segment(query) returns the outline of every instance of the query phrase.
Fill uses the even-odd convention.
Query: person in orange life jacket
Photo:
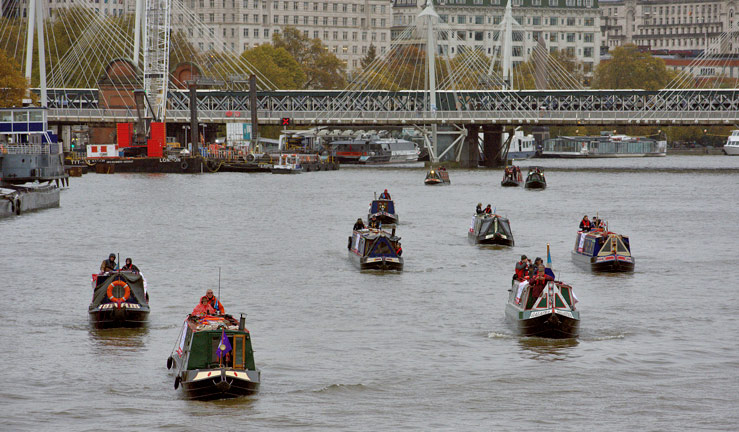
[[[494,213],[492,211],[491,204],[488,204],[485,209],[484,212],[486,214],[490,214]]]
[[[387,189],[385,189],[383,193],[380,194],[379,198],[385,200],[389,200],[391,199],[390,194],[389,194]]]
[[[192,314],[197,316],[202,315],[208,315],[216,313],[215,309],[208,303],[208,297],[204,296],[200,298],[200,303],[193,309]]]
[[[397,245],[396,249],[396,253],[398,257],[402,256],[402,251],[403,253],[402,247],[400,242],[398,242]]]
[[[224,307],[217,298],[213,295],[213,291],[210,289],[208,289],[205,297],[208,301],[208,304],[214,309],[221,314],[225,313]]]
[[[125,262],[127,263],[120,269],[123,271],[127,271],[132,272],[136,274],[137,274],[141,273],[137,266],[133,265],[132,263],[132,259],[130,258],[126,258]]]
[[[579,225],[579,227],[582,232],[586,232],[590,231],[593,227],[587,215],[585,215],[581,221]]]

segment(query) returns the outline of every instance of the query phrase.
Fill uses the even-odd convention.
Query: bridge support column
[[[479,126],[474,124],[468,124],[464,126],[466,130],[466,136],[463,143],[463,147],[461,152],[460,167],[465,168],[477,168],[479,164],[479,149],[478,144]]]
[[[504,165],[505,161],[502,160],[501,155],[502,139],[503,127],[498,125],[482,125],[483,139],[483,144],[484,166],[487,167],[499,167]]]

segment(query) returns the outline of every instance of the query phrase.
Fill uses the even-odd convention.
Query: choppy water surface
[[[2,430],[148,430],[248,429],[355,430],[482,430],[545,427],[557,430],[675,430],[680,429],[735,430],[739,420],[739,325],[736,320],[739,177],[739,157],[669,157],[610,161],[529,161],[547,168],[548,188],[541,192],[499,187],[501,171],[451,170],[451,187],[425,187],[423,169],[354,169],[289,176],[234,174],[202,175],[84,175],[62,193],[62,207],[0,221],[0,293],[3,297],[0,404]],[[263,380],[261,393],[254,398],[205,403],[183,400],[165,366],[183,319],[207,288],[218,288],[218,267],[222,268],[221,297],[229,313],[246,312]],[[521,255],[544,256],[549,241],[557,274],[576,288],[582,317],[580,339],[553,341],[515,336],[503,318],[514,261]],[[149,281],[152,311],[146,330],[92,330],[87,321],[91,274],[111,251],[132,257]],[[354,220],[365,216],[372,193],[388,187],[400,212],[406,271],[401,274],[359,273],[347,259],[345,245]],[[611,229],[629,235],[637,262],[634,275],[593,275],[574,266],[569,256],[580,217],[597,213],[609,220]],[[507,250],[468,245],[466,232],[476,202],[490,203],[510,218],[517,245]]]

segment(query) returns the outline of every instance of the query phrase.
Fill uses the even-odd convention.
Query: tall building
[[[722,34],[730,29],[733,23],[735,30],[737,25],[735,13],[739,8],[739,3],[734,0],[601,0],[602,17],[601,34],[604,52],[625,44],[634,44],[645,50],[667,54],[696,54],[705,50],[714,53],[739,53],[739,45],[736,38],[721,37]]]
[[[522,36],[514,37],[513,48],[513,65],[527,61],[536,45],[541,41],[550,52],[565,51],[582,63],[585,74],[590,74],[600,59],[600,11],[598,7],[598,0],[511,0],[514,19],[520,24]],[[455,38],[439,41],[440,51],[448,53],[453,56],[465,47],[478,49],[491,56],[500,34],[499,29],[508,0],[434,0],[435,8],[440,17],[456,34]],[[393,15],[393,36],[397,37],[404,28],[415,23],[416,17],[426,2],[425,0],[395,0]]]
[[[392,16],[392,4],[387,0],[328,0],[318,1],[216,0],[183,0],[184,4],[205,24],[205,28],[195,29],[186,25],[188,20],[180,13],[174,12],[172,19],[173,28],[184,31],[189,41],[200,51],[230,49],[239,52],[271,41],[274,34],[289,26],[296,28],[308,37],[320,39],[328,49],[347,65],[348,71],[357,68],[361,59],[367,52],[370,45],[374,45],[379,53],[384,53],[390,45],[390,28]]]
[[[59,9],[69,8],[76,6],[84,7],[94,11],[100,16],[121,16],[134,10],[128,8],[128,4],[135,5],[135,0],[49,0],[40,2],[44,8],[45,17],[54,17]],[[26,18],[29,11],[29,0],[0,0],[0,16],[7,17],[17,17]]]

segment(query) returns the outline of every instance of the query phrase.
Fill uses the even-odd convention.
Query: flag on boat
[[[232,348],[229,340],[225,334],[225,330],[222,330],[222,336],[217,349],[217,355],[219,359],[220,360],[222,356],[229,352]]]
[[[185,343],[187,332],[187,321],[185,321],[181,333],[180,342],[178,347],[176,351],[179,357],[182,357],[184,350]]]
[[[550,245],[551,244],[547,243],[547,264],[545,268],[545,273],[553,278],[555,278],[555,276],[552,267],[552,262],[550,250]]]

